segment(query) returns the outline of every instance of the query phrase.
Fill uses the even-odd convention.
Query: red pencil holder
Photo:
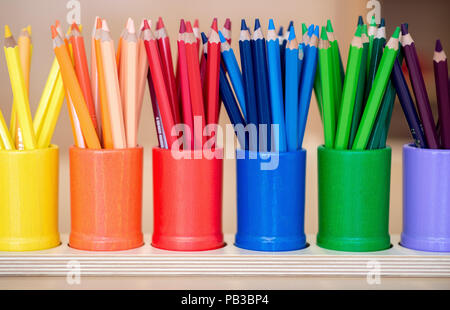
[[[194,152],[188,151],[182,152],[190,152],[190,158],[175,159],[170,150],[158,148],[153,148],[153,159],[154,219],[154,230],[152,238],[152,245],[158,248],[177,251],[195,251],[210,250],[222,247],[224,245],[222,229],[222,187],[223,165],[222,157],[210,159],[202,158],[197,160],[194,156]]]
[[[112,251],[132,249],[143,245],[142,222],[142,191],[143,147],[124,149],[106,149],[96,150],[71,147],[69,152],[70,158],[71,221],[70,246],[77,249],[95,251]]]

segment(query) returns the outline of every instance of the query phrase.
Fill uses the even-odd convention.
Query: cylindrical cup
[[[234,245],[241,248],[259,251],[285,251],[301,249],[306,247],[306,238],[304,232],[305,175],[306,163],[306,150],[302,149],[296,152],[268,153],[237,150],[237,158],[236,162],[237,172],[237,232]]]
[[[450,251],[450,150],[425,149],[416,147],[412,145],[404,145],[403,150],[403,231],[401,235],[401,245],[408,248],[425,251],[446,252]]]
[[[359,151],[330,149],[320,146],[318,150],[318,177],[319,211],[319,231],[317,237],[317,244],[321,247],[334,250],[357,252],[385,250],[390,247],[389,224],[389,201],[390,185],[391,151],[389,147],[381,149]]]
[[[143,245],[142,222],[142,195],[143,151],[142,147],[123,149],[104,149],[98,150],[70,147],[70,178],[71,200],[71,229],[69,245],[77,249],[95,251],[111,251],[131,249]]]
[[[183,158],[177,159],[169,149],[153,148],[153,159],[154,221],[154,230],[152,238],[152,245],[158,248],[177,251],[199,251],[219,248],[224,245],[222,229],[222,193],[223,161],[222,157],[208,159],[202,156],[201,152],[181,151]],[[222,154],[222,150],[217,150]]]
[[[58,147],[52,144],[49,148],[32,150],[10,151],[0,150],[0,251],[23,251],[42,250],[58,246],[60,242],[58,227]]]

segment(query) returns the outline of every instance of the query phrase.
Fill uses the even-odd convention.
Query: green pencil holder
[[[321,145],[318,149],[318,176],[319,210],[319,231],[317,237],[317,244],[321,247],[333,250],[355,252],[378,251],[390,248],[389,223],[389,205],[390,185],[391,151],[389,147],[382,149],[360,151],[328,149]]]

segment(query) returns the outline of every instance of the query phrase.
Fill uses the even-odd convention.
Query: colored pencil
[[[15,150],[15,147],[4,118],[2,111],[0,109],[0,149],[13,150]]]
[[[258,17],[255,21],[255,27],[251,42],[252,54],[255,61],[254,64],[254,74],[255,80],[258,117],[259,122],[258,125],[266,125],[266,130],[259,132],[260,142],[260,152],[270,151],[271,136],[270,131],[271,118],[270,115],[270,103],[267,73],[266,50],[266,44]],[[297,54],[295,60],[297,64]]]
[[[314,86],[315,78],[317,70],[318,54],[319,30],[319,26],[316,26],[312,34],[308,39],[308,46],[306,51],[305,58],[302,71],[300,87],[299,92],[299,144],[300,148],[302,147],[309,109],[313,86]]]
[[[374,15],[372,15],[370,23],[368,28],[369,46],[368,52],[367,67],[366,72],[368,77],[370,65],[371,64],[372,50],[373,50],[374,38],[377,33],[377,29],[378,29]]]
[[[102,139],[101,113],[101,109],[99,99],[98,78],[98,74],[96,56],[95,41],[95,37],[97,30],[97,23],[100,18],[96,15],[93,28],[91,35],[91,46],[90,63],[91,61],[90,76],[92,94],[96,115],[98,134],[101,141]]]
[[[426,140],[426,143],[429,148],[435,149],[439,148],[439,144],[435,125],[423,77],[414,42],[408,30],[404,24],[402,24],[402,45],[409,73],[410,79],[416,100],[416,101]]]
[[[234,89],[235,93],[241,109],[244,115],[244,118],[246,118],[246,110],[245,95],[242,75],[233,50],[228,42],[221,32],[219,32],[219,35],[221,43],[221,55],[226,67],[226,71],[227,71]]]
[[[344,77],[341,70],[342,62],[340,54],[338,42],[335,37],[334,32],[331,21],[327,20],[326,30],[328,39],[331,47],[332,60],[331,65],[332,65],[333,83],[334,102],[336,112],[336,116],[339,115],[341,100]]]
[[[380,62],[364,111],[361,120],[352,148],[354,150],[364,150],[368,144],[371,132],[376,119],[377,115],[385,90],[387,86],[394,62],[397,56],[398,48],[398,39],[400,32],[400,28],[397,27],[393,35],[387,43],[382,56]]]
[[[95,107],[93,99],[88,66],[87,61],[83,36],[81,34],[77,24],[73,23],[71,27],[71,35],[70,40],[72,45],[74,62],[75,66],[75,71],[80,85],[82,90],[84,99],[88,108],[91,119],[95,129],[98,135],[98,129],[97,124]]]
[[[286,152],[287,150],[286,131],[286,127],[284,113],[283,91],[281,74],[280,51],[279,36],[276,35],[273,19],[269,19],[269,23],[267,37],[267,54],[269,78],[270,93],[271,103],[272,121],[274,125],[278,125],[279,131],[278,129],[279,134],[274,136],[274,142],[273,151]]]
[[[141,32],[138,38],[137,49],[138,53],[137,78],[137,103],[136,114],[137,112],[136,118],[137,126],[139,126],[141,114],[143,99],[145,91],[145,87],[147,83],[147,78],[149,67],[145,48],[142,35],[143,21],[142,22],[140,28],[139,28]]]
[[[437,40],[436,43],[435,50],[433,58],[433,63],[435,79],[437,99],[438,104],[439,118],[441,126],[440,132],[442,148],[450,149],[450,99],[448,83],[448,72],[447,57],[444,51],[440,40]]]
[[[32,123],[31,113],[30,111],[28,95],[20,63],[20,58],[18,46],[11,33],[9,26],[5,25],[5,43],[4,48],[10,80],[13,93],[18,122],[22,131],[24,148],[28,150],[36,148],[36,143],[37,143]]]
[[[337,122],[337,127],[334,147],[337,149],[348,149],[348,144],[352,119],[354,109],[356,93],[363,49],[363,45],[361,37],[362,27],[358,26],[355,34],[350,45],[347,66],[343,89],[339,115]]]
[[[226,20],[222,29],[222,32],[223,36],[226,40],[229,45],[231,45],[232,36],[231,21],[229,18],[226,18]]]
[[[208,39],[208,55],[207,59],[206,84],[206,94],[205,99],[207,103],[207,111],[206,124],[215,124],[218,122],[219,112],[219,77],[220,71],[219,71],[221,55],[221,45],[219,36],[218,31],[217,19],[214,19],[211,28],[210,35]]]
[[[372,53],[370,58],[370,62],[367,80],[366,84],[365,99],[367,99],[371,90],[372,86],[379,64],[380,60],[382,56],[384,47],[386,40],[385,24],[384,19],[381,19],[381,23],[374,38],[373,42]]]
[[[80,123],[82,132],[88,148],[95,149],[100,149],[101,147],[96,131],[83,96],[83,94],[74,69],[68,51],[62,38],[57,33],[55,26],[51,26],[54,51],[59,64],[64,85],[67,89]]]

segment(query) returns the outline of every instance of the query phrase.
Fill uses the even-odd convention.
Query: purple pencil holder
[[[422,251],[445,252],[450,252],[450,150],[418,148],[411,144],[403,146],[403,231],[401,235],[401,245],[408,248]]]

